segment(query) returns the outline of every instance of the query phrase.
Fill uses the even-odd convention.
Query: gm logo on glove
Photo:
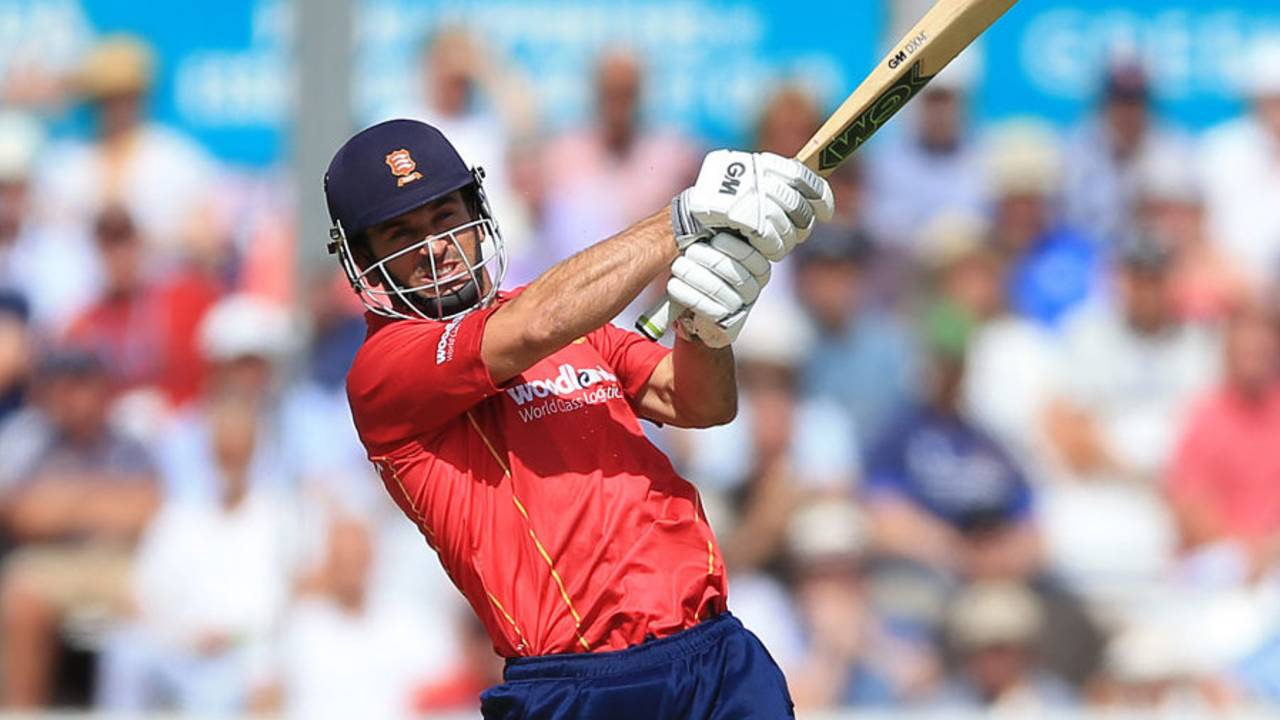
[[[733,162],[727,166],[725,176],[721,184],[720,189],[720,194],[736,195],[741,182],[739,179],[745,172],[746,168],[744,164],[740,162]]]

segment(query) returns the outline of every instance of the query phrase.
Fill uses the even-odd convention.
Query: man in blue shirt
[[[1039,540],[1032,523],[1032,491],[1022,472],[1003,448],[961,413],[960,392],[964,376],[964,355],[971,325],[959,314],[938,314],[925,321],[932,359],[924,402],[905,410],[868,456],[866,486],[877,544],[882,555],[911,560],[948,576],[961,575],[986,577],[1027,578],[1035,573],[1039,564]]]

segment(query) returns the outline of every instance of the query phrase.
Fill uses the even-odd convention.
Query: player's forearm
[[[734,359],[731,347],[710,348],[695,340],[678,337],[672,354],[673,368],[673,384],[672,403],[676,414],[684,427],[708,427],[727,423],[735,418],[737,411],[737,392]]]
[[[521,295],[496,312],[486,327],[483,351],[494,381],[501,382],[512,377],[547,355],[608,322],[622,310],[653,280],[668,268],[678,254],[667,212],[665,208],[612,238],[595,245],[557,264],[529,285]]]

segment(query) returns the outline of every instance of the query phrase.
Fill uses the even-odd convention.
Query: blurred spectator
[[[859,475],[855,433],[846,415],[834,403],[822,398],[801,398],[798,393],[799,365],[813,342],[798,308],[785,299],[776,297],[760,303],[755,312],[766,321],[745,329],[734,345],[739,377],[739,412],[735,422],[709,430],[683,434],[693,445],[687,472],[705,494],[722,494],[737,513],[732,531],[720,531],[727,564],[741,572],[778,562],[791,505],[810,492],[848,492]]]
[[[878,241],[891,245],[909,243],[919,237],[919,229],[939,214],[951,211],[977,211],[983,205],[985,182],[980,153],[968,128],[967,107],[978,59],[971,53],[964,53],[928,84],[905,114],[912,123],[901,132],[888,134],[874,143],[867,169],[870,192],[869,225]]]
[[[346,374],[367,330],[361,306],[351,303],[353,296],[345,279],[329,268],[318,273],[315,280],[304,285],[311,329],[301,362],[301,371],[283,394],[281,412],[282,432],[288,439],[289,463],[299,474],[299,480],[308,499],[322,505],[335,504],[350,511],[361,511],[384,501],[386,497],[355,431],[345,387]]]
[[[1204,192],[1196,166],[1186,154],[1169,149],[1164,152],[1145,156],[1137,170],[1137,231],[1155,237],[1169,245],[1174,257],[1172,279],[1179,316],[1188,321],[1220,321],[1234,307],[1252,294],[1248,277],[1239,267],[1236,259],[1210,237],[1205,215]]]
[[[186,406],[165,427],[157,442],[158,457],[168,496],[174,499],[202,498],[208,502],[216,502],[221,484],[214,471],[217,466],[207,440],[211,435],[206,404],[228,393],[255,399],[260,415],[257,427],[260,436],[254,444],[253,481],[290,487],[296,484],[296,468],[289,467],[288,460],[297,456],[281,428],[281,398],[283,387],[283,364],[293,349],[295,332],[289,315],[284,309],[251,296],[240,294],[223,298],[206,313],[197,330],[198,347],[208,370],[200,399]]]
[[[1169,493],[1185,546],[1194,552],[1229,551],[1242,557],[1244,569],[1251,574],[1262,572],[1280,560],[1280,469],[1280,350],[1276,315],[1253,305],[1237,311],[1231,318],[1226,331],[1224,376],[1221,385],[1201,401],[1190,416],[1170,469]]]
[[[1032,519],[1032,491],[1021,471],[1002,448],[963,414],[959,398],[965,375],[964,353],[973,322],[963,314],[944,308],[935,309],[927,320],[932,356],[924,402],[905,411],[869,454],[866,489],[875,544],[880,553],[930,568],[946,577],[958,574],[975,577],[1025,579],[1039,569],[1039,541]]]
[[[1033,478],[1039,474],[1039,455],[1043,450],[1042,415],[1054,392],[1054,347],[1047,331],[1036,322],[1010,311],[1006,260],[992,242],[990,224],[979,216],[967,213],[947,213],[939,216],[922,230],[920,264],[925,276],[925,292],[936,312],[953,313],[976,324],[966,351],[963,396],[964,413],[994,437]]]
[[[794,157],[819,127],[824,120],[817,100],[809,90],[798,84],[785,84],[775,89],[766,101],[756,125],[753,144],[756,151],[773,153],[785,157]]]
[[[947,619],[947,636],[959,659],[959,672],[953,683],[941,694],[942,705],[950,707],[980,707],[992,712],[1014,713],[1027,716],[1046,713],[1069,707],[1076,702],[1070,687],[1040,666],[1036,659],[1036,643],[1044,622],[1043,612],[1034,594],[1024,586],[1009,582],[984,582],[965,587],[953,601]]]
[[[1047,433],[1055,455],[1056,481],[1046,487],[1044,519],[1047,539],[1056,566],[1088,594],[1119,592],[1124,599],[1158,577],[1166,568],[1173,541],[1168,511],[1156,492],[1156,481],[1166,468],[1191,402],[1216,375],[1216,348],[1212,336],[1178,320],[1170,271],[1173,258],[1168,248],[1151,238],[1137,237],[1120,248],[1120,266],[1115,274],[1115,305],[1096,303],[1073,315],[1064,328],[1059,396],[1047,410]],[[1115,547],[1127,547],[1126,553],[1115,553]]]
[[[135,563],[132,590],[136,616],[112,638],[103,656],[97,705],[110,712],[138,712],[169,708],[188,713],[230,713],[245,710],[255,671],[260,673],[264,646],[278,621],[289,591],[294,559],[290,501],[265,489],[266,483],[250,483],[259,417],[252,399],[230,394],[216,398],[208,407],[209,444],[220,491],[215,503],[182,499],[165,504],[143,538]]]
[[[420,685],[425,677],[448,670],[441,666],[455,656],[452,639],[425,633],[415,614],[405,608],[378,602],[370,595],[369,576],[375,550],[367,527],[357,519],[337,517],[330,524],[320,584],[315,592],[301,596],[287,616],[280,653],[279,678],[286,717],[314,719],[367,717],[393,719],[410,717],[413,710],[413,688]]]
[[[589,125],[554,140],[546,149],[542,162],[546,187],[546,225],[540,233],[547,245],[540,254],[547,266],[582,249],[667,206],[674,195],[695,180],[700,158],[695,146],[682,136],[646,128],[642,111],[645,75],[641,60],[628,52],[612,50],[600,57],[595,73],[595,114]]]
[[[28,391],[28,381],[34,359],[34,339],[29,323],[29,308],[23,297],[0,289],[0,425],[24,405]],[[0,553],[3,546],[0,539]]]
[[[68,339],[78,345],[89,348],[106,362],[121,391],[155,383],[164,362],[162,334],[165,328],[159,316],[164,310],[150,294],[145,271],[147,253],[132,216],[122,206],[109,206],[96,216],[93,225],[93,232],[104,273],[104,284],[101,296],[74,319],[66,331]]]
[[[815,330],[816,341],[802,363],[801,386],[806,397],[833,399],[852,420],[860,443],[868,443],[879,437],[889,421],[912,399],[918,376],[918,358],[908,330],[890,313],[874,304],[870,286],[880,254],[864,232],[831,226],[818,226],[809,240],[798,248],[795,255],[796,274],[795,291]]]
[[[97,268],[91,245],[78,233],[60,232],[38,217],[33,185],[36,174],[41,168],[36,164],[44,145],[44,130],[34,118],[7,111],[0,111],[0,291],[20,294],[31,307],[31,314],[36,323],[58,329],[80,307],[92,298],[97,282]]]
[[[484,626],[471,611],[458,613],[461,641],[460,660],[450,674],[439,680],[426,684],[415,691],[412,703],[415,713],[429,717],[434,713],[475,711],[481,693],[489,688],[502,683],[504,660],[494,652],[492,641]]]
[[[969,212],[942,213],[922,228],[916,260],[923,277],[924,293],[934,301],[949,303],[975,323],[988,322],[1003,310],[1005,290],[1002,284],[1004,268],[1003,258],[992,245],[990,224],[980,216]]]
[[[484,169],[486,195],[504,229],[510,251],[518,253],[529,231],[529,211],[514,190],[507,155],[514,142],[521,142],[533,132],[535,121],[534,102],[525,78],[498,58],[493,44],[479,41],[468,29],[458,26],[444,26],[425,39],[420,60],[421,87],[417,99],[403,107],[392,107],[384,119],[403,117],[419,119],[440,129],[469,164]]]
[[[1280,266],[1280,204],[1274,201],[1280,193],[1280,40],[1272,38],[1259,41],[1249,64],[1247,92],[1252,111],[1206,133],[1202,146],[1208,216],[1212,235],[1248,275],[1256,287],[1276,281]]]
[[[0,429],[0,520],[4,531],[19,547],[8,557],[0,584],[0,616],[4,702],[13,707],[38,707],[49,699],[60,628],[69,621],[91,622],[117,613],[126,596],[133,546],[159,502],[151,459],[144,447],[118,433],[107,421],[111,381],[99,359],[79,349],[59,349],[42,359],[34,406],[11,417]]]
[[[865,522],[854,504],[846,500],[831,498],[814,501],[797,509],[788,523],[789,572],[806,636],[804,660],[796,667],[788,668],[792,694],[797,706],[804,710],[831,710],[845,707],[888,706],[906,699],[933,681],[938,670],[935,659],[927,646],[914,645],[892,638],[871,605],[861,572],[867,542]]]
[[[72,83],[75,91],[89,104],[96,120],[96,134],[90,142],[70,142],[51,148],[41,164],[37,198],[57,217],[87,225],[108,206],[123,205],[135,220],[146,245],[157,252],[150,258],[152,264],[163,269],[177,255],[188,218],[211,201],[217,173],[212,159],[194,142],[173,130],[148,122],[146,102],[154,83],[154,58],[152,49],[142,40],[129,35],[107,36],[89,51]]]
[[[1049,327],[1055,326],[1066,312],[1097,293],[1101,276],[1099,251],[1094,241],[1064,224],[1057,214],[1056,201],[1062,185],[1063,159],[1057,149],[1059,140],[1052,130],[1035,122],[1026,120],[1012,122],[994,131],[987,152],[988,170],[994,204],[994,240],[1009,259],[1010,309]]]
[[[1084,120],[1068,139],[1066,150],[1071,161],[1065,165],[1064,198],[1065,217],[1073,225],[1109,245],[1118,242],[1133,232],[1143,164],[1152,158],[1179,152],[1181,143],[1153,117],[1149,79],[1139,59],[1126,53],[1115,56],[1108,64],[1102,84],[1101,101],[1097,113]]]
[[[69,340],[92,349],[108,363],[121,391],[151,396],[163,411],[191,400],[199,389],[205,368],[196,348],[196,332],[201,318],[222,291],[221,283],[206,270],[202,270],[194,258],[181,271],[158,282],[147,274],[150,257],[131,215],[122,206],[109,206],[97,216],[93,229],[104,274],[103,294],[84,310],[71,323],[66,331]]]
[[[1069,467],[1080,473],[1106,473],[1153,482],[1166,466],[1190,400],[1211,381],[1217,368],[1215,339],[1200,328],[1181,321],[1177,316],[1171,273],[1174,254],[1154,238],[1139,235],[1118,250],[1120,266],[1115,274],[1115,305],[1096,303],[1071,317],[1064,328],[1064,398],[1052,424],[1054,441]]]

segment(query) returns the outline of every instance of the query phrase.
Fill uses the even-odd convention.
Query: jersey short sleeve
[[[634,404],[635,399],[642,392],[658,363],[669,354],[671,350],[636,333],[622,329],[611,323],[607,324],[587,335],[587,339],[612,369],[617,376],[627,399]]]
[[[498,391],[480,353],[485,324],[496,309],[497,305],[462,316],[448,323],[425,320],[402,320],[371,326],[371,333],[358,353],[348,378],[348,395],[355,423],[368,449],[390,450],[409,439],[434,435],[450,421]]]

